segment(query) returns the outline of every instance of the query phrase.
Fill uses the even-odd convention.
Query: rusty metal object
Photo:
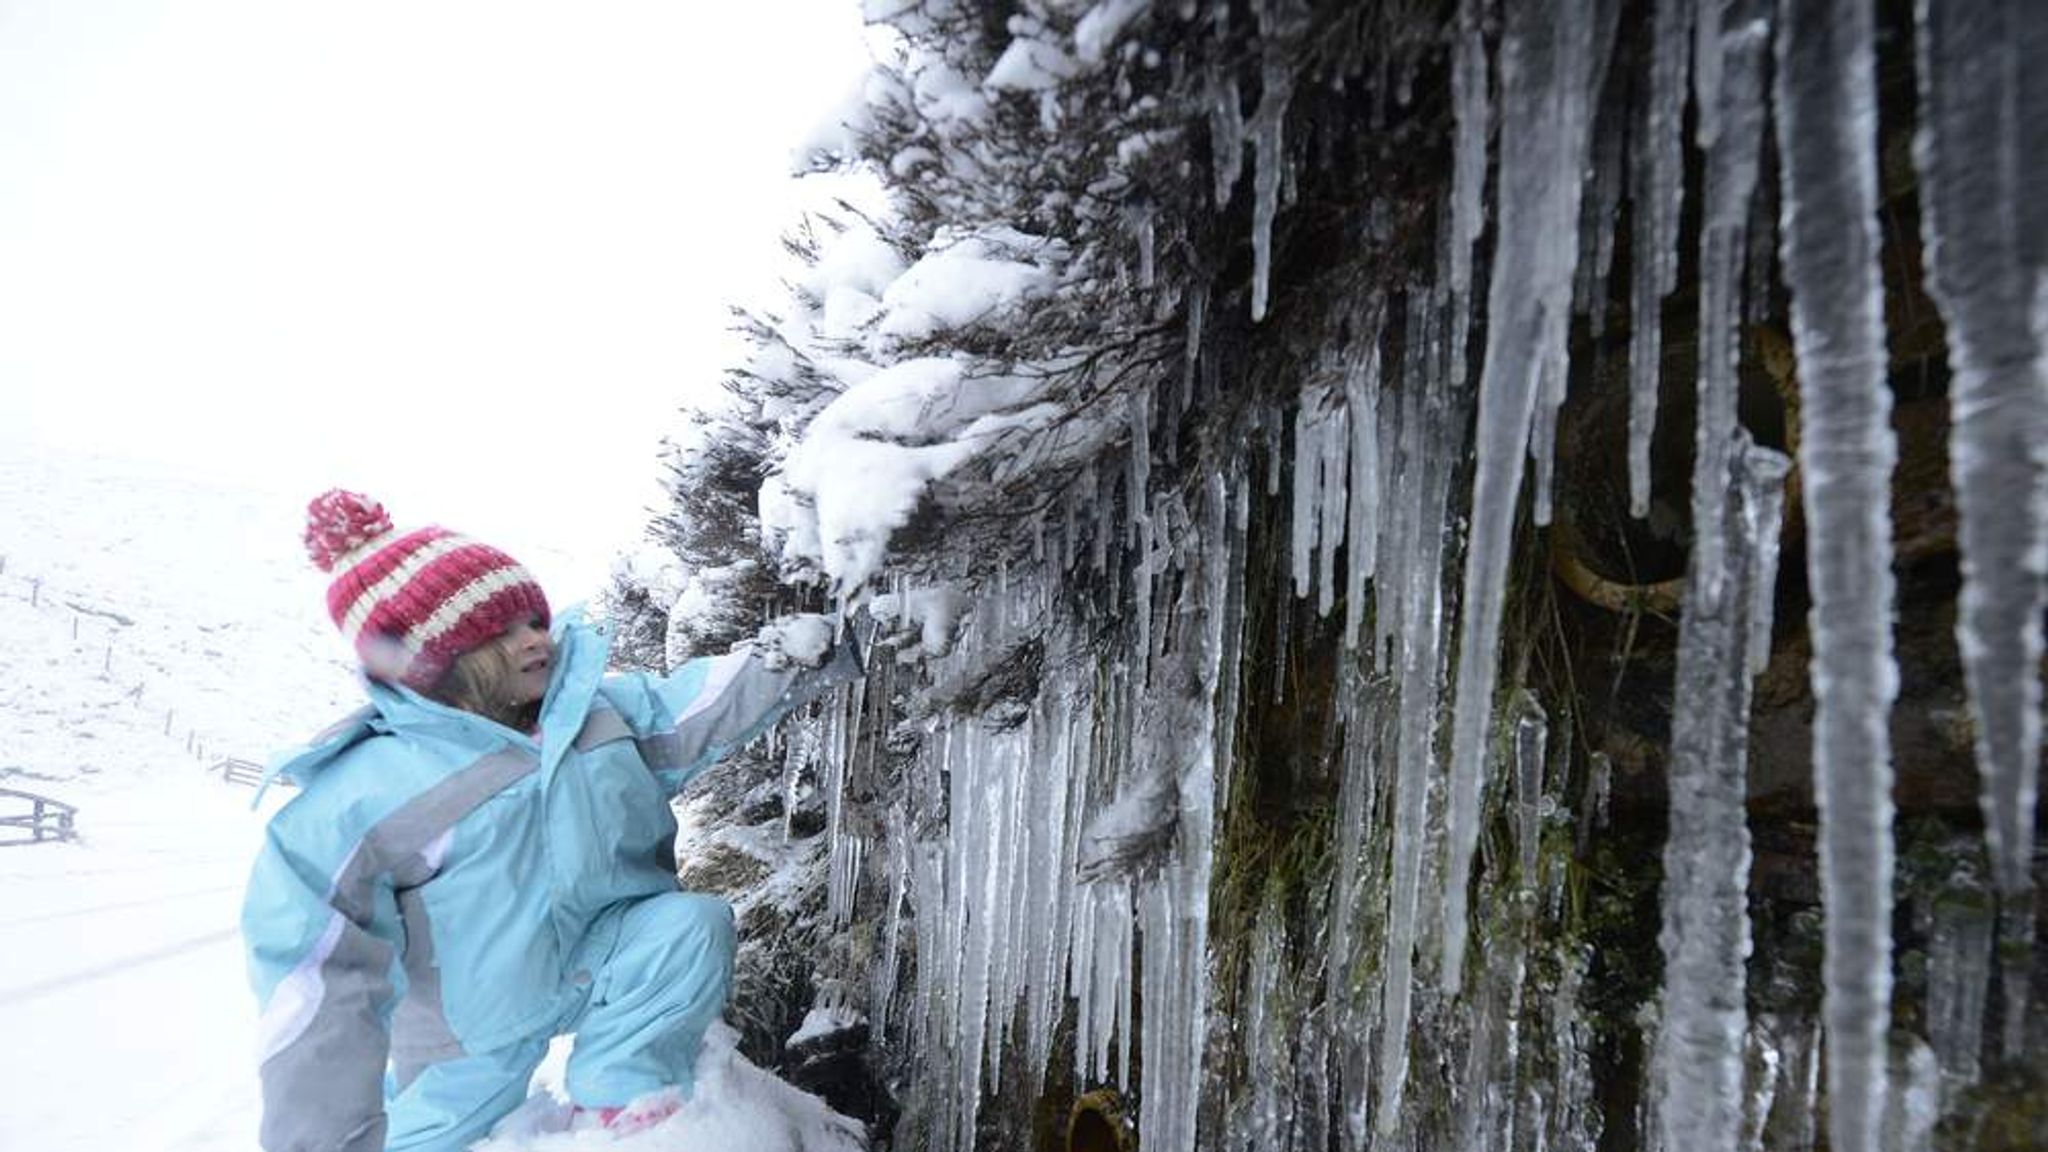
[[[1645,612],[1656,615],[1675,616],[1681,603],[1684,585],[1683,577],[1641,584],[1631,584],[1609,579],[1588,566],[1583,541],[1569,520],[1560,518],[1552,524],[1549,535],[1551,568],[1553,572],[1564,585],[1585,601],[1615,613]]]

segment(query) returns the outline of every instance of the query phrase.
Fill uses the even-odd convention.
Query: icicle
[[[1260,103],[1252,118],[1251,133],[1255,153],[1253,227],[1254,261],[1250,318],[1256,323],[1267,315],[1271,264],[1271,232],[1280,204],[1283,177],[1289,169],[1282,130],[1293,92],[1294,78],[1291,63],[1291,46],[1306,18],[1298,0],[1269,0],[1259,8],[1259,37],[1262,55]]]
[[[1981,1076],[1981,1060],[1995,936],[1995,918],[1989,900],[1976,892],[1960,891],[1936,896],[1927,951],[1926,1031],[1943,1068],[1962,1088],[1975,1087]]]
[[[1404,527],[1397,547],[1387,550],[1378,580],[1382,610],[1398,594],[1400,629],[1392,637],[1398,645],[1399,704],[1385,954],[1383,966],[1376,1129],[1382,1137],[1398,1131],[1408,1068],[1408,1051],[1430,785],[1435,765],[1444,616],[1443,561],[1453,431],[1464,413],[1451,410],[1445,378],[1418,368],[1431,362],[1432,328],[1424,318],[1425,297],[1411,295],[1411,364],[1419,366],[1404,395],[1399,451],[1408,474],[1395,515]]]
[[[1114,484],[1103,484],[1095,466],[1091,464],[1084,470],[1078,496],[1088,504],[1087,512],[1091,520],[1090,563],[1092,571],[1098,575],[1104,573],[1106,568],[1114,501]]]
[[[1121,1092],[1128,1094],[1131,1089],[1131,1056],[1135,1039],[1133,981],[1133,940],[1138,913],[1127,885],[1119,885],[1117,912],[1120,922],[1117,938],[1119,946],[1114,955],[1116,975],[1112,985],[1115,990],[1114,1012],[1117,1058],[1116,1084]]]
[[[2048,314],[2043,298],[2048,246],[2048,87],[2041,83],[2041,61],[2048,56],[2048,6],[2026,0],[1959,4],[1924,1],[1915,7],[1921,121],[1915,150],[1930,290],[1946,323],[1951,367],[1951,473],[1958,505],[1962,584],[1956,629],[1976,725],[1976,752],[1986,833],[1996,887],[2015,910],[2029,905],[2041,731],[2041,626],[2048,559],[2048,461],[2039,447],[2048,436]]]
[[[1902,1075],[1897,1078],[1903,1084],[1887,1112],[1884,1127],[1884,1148],[1911,1152],[1934,1148],[1934,1130],[1940,1118],[1941,1068],[1934,1053],[1926,1043],[1914,1037],[1903,1061]]]
[[[1335,875],[1332,888],[1329,937],[1325,965],[1325,1001],[1326,1027],[1342,1033],[1351,1031],[1351,1022],[1345,1018],[1350,1008],[1351,934],[1355,913],[1363,897],[1358,878],[1379,749],[1379,692],[1361,682],[1355,665],[1347,665],[1344,694],[1346,735],[1337,808]]]
[[[1139,288],[1149,290],[1154,286],[1156,238],[1155,211],[1151,203],[1145,203],[1135,210],[1133,222],[1138,250],[1138,260],[1137,279]]]
[[[1592,175],[1582,217],[1582,251],[1578,270],[1577,305],[1588,317],[1590,334],[1597,346],[1605,332],[1609,309],[1608,281],[1615,250],[1615,237],[1622,189],[1628,103],[1618,95],[1611,94],[1603,101],[1602,110],[1596,119],[1593,146]],[[1627,92],[1625,88],[1616,87],[1615,93]]]
[[[1394,403],[1383,406],[1379,433],[1381,457],[1389,479],[1382,486],[1389,514],[1382,518],[1382,539],[1377,548],[1381,568],[1374,582],[1374,619],[1373,660],[1393,665],[1392,646],[1400,631],[1402,603],[1407,594],[1401,565],[1408,554],[1407,541],[1413,536],[1412,510],[1416,500],[1415,476],[1417,470],[1405,430],[1419,423],[1421,388],[1415,385],[1407,365],[1414,360],[1421,330],[1419,291],[1411,290],[1403,340],[1406,351],[1401,373],[1402,385],[1393,395]]]
[[[1544,791],[1545,755],[1548,732],[1548,717],[1535,697],[1523,690],[1517,711],[1514,751],[1517,844],[1521,868],[1520,881],[1523,889],[1533,891],[1536,885],[1536,869],[1540,844],[1541,804]]]
[[[1319,453],[1321,465],[1320,491],[1321,523],[1318,530],[1318,615],[1327,617],[1334,606],[1336,586],[1336,557],[1343,544],[1348,512],[1349,407],[1326,400],[1327,407],[1319,427]]]
[[[1725,14],[1731,17],[1725,52],[1715,57],[1725,72],[1717,90],[1724,101],[1708,155],[1700,275],[1700,366],[1692,489],[1696,527],[1693,543],[1706,596],[1717,598],[1726,568],[1721,555],[1726,534],[1714,528],[1722,522],[1728,454],[1732,448],[1737,421],[1739,292],[1749,206],[1755,187],[1765,106],[1761,82],[1769,28],[1761,0],[1733,0]]]
[[[1293,489],[1290,505],[1292,523],[1290,536],[1294,596],[1304,599],[1311,590],[1317,535],[1323,519],[1319,505],[1323,468],[1320,449],[1320,406],[1326,393],[1319,385],[1303,390],[1299,397],[1294,423]]]
[[[1666,987],[1654,1065],[1660,1099],[1658,1114],[1664,1148],[1733,1149],[1743,1109],[1745,963],[1751,942],[1746,906],[1751,843],[1746,823],[1746,761],[1751,678],[1747,668],[1749,590],[1757,575],[1758,543],[1742,533],[1744,507],[1764,486],[1781,483],[1788,463],[1782,455],[1750,445],[1744,437],[1727,456],[1722,522],[1696,518],[1707,501],[1695,492],[1695,534],[1719,533],[1728,539],[1717,552],[1730,566],[1715,594],[1699,575],[1705,552],[1696,546],[1689,563],[1681,628],[1676,698],[1687,702],[1673,714],[1669,801],[1670,823],[1664,854],[1663,927],[1659,937],[1665,959]],[[1729,87],[1754,67],[1756,50],[1731,53]]]
[[[1551,523],[1555,441],[1558,411],[1564,398],[1567,367],[1561,357],[1546,359],[1542,366],[1532,418],[1529,452],[1533,471],[1533,496],[1532,519],[1537,526],[1547,526]]]
[[[1750,631],[1746,646],[1748,655],[1747,664],[1751,676],[1761,675],[1767,667],[1772,654],[1776,586],[1781,551],[1784,499],[1783,484],[1774,484],[1758,494],[1757,500],[1748,506],[1746,531],[1759,542],[1759,553],[1756,560],[1758,575],[1751,590]]]
[[[1449,802],[1447,886],[1442,899],[1443,960],[1438,973],[1446,991],[1455,995],[1462,973],[1470,867],[1479,832],[1479,798],[1497,669],[1502,608],[1513,525],[1541,371],[1553,361],[1563,362],[1591,108],[1590,73],[1608,46],[1596,33],[1592,0],[1546,0],[1506,5],[1501,64],[1502,121],[1498,235],[1488,307],[1487,350],[1482,370],[1474,487],[1462,603],[1464,622],[1458,652]]]
[[[1271,900],[1263,906],[1255,923],[1251,958],[1245,972],[1246,981],[1244,1034],[1248,1051],[1251,1102],[1245,1122],[1237,1137],[1237,1147],[1248,1149],[1283,1149],[1290,1118],[1292,1078],[1289,1046],[1278,1007],[1273,1003],[1285,978],[1283,931],[1278,907]]]
[[[1130,439],[1128,460],[1130,469],[1126,511],[1128,516],[1126,537],[1128,545],[1135,548],[1139,545],[1142,526],[1149,522],[1151,431],[1150,424],[1152,397],[1150,390],[1142,388],[1130,396],[1128,412]],[[1138,558],[1142,564],[1146,556],[1141,551]]]
[[[1356,646],[1364,620],[1366,582],[1374,576],[1377,560],[1379,506],[1381,501],[1379,437],[1378,318],[1375,314],[1373,331],[1361,350],[1355,352],[1346,379],[1346,399],[1351,437],[1350,460],[1345,642],[1347,650]]]
[[[1177,854],[1156,880],[1144,952],[1152,994],[1145,1000],[1148,1047],[1139,1124],[1155,1144],[1171,1148],[1195,1148],[1208,1008],[1208,894],[1212,883],[1217,779],[1228,766],[1219,762],[1218,694],[1233,627],[1230,588],[1240,559],[1229,548],[1230,484],[1220,475],[1213,475],[1205,487],[1202,509],[1199,580],[1190,580],[1175,620],[1181,630],[1162,695],[1175,720],[1164,729],[1175,746],[1154,754],[1171,755],[1180,766]]]
[[[1129,567],[1134,601],[1132,614],[1137,624],[1137,651],[1143,661],[1151,646],[1152,610],[1154,581],[1157,571],[1153,557],[1155,526],[1149,507],[1150,439],[1149,425],[1151,398],[1149,390],[1141,389],[1131,399],[1130,485],[1128,503],[1130,542],[1136,561]]]
[[[1652,46],[1648,95],[1637,141],[1631,250],[1631,393],[1629,438],[1630,512],[1636,519],[1648,516],[1651,496],[1650,449],[1656,418],[1661,362],[1661,307],[1676,283],[1679,228],[1684,193],[1682,120],[1687,82],[1688,47],[1695,0],[1656,0],[1652,16]]]
[[[1070,572],[1078,558],[1079,524],[1078,505],[1081,499],[1078,491],[1070,490],[1063,501],[1062,547],[1061,568]]]
[[[887,819],[888,845],[889,894],[883,939],[881,962],[874,968],[870,994],[870,1015],[875,1037],[882,1038],[888,1036],[901,959],[902,909],[909,890],[913,848],[909,835],[908,817],[904,807],[898,805],[891,808]]]
[[[1769,1116],[1781,1081],[1783,1060],[1777,1046],[1775,1021],[1767,1016],[1752,1022],[1746,1042],[1749,1091],[1745,1097],[1741,1132],[1736,1144],[1740,1149],[1764,1149]]]
[[[1210,119],[1210,138],[1214,171],[1214,191],[1216,207],[1220,211],[1227,208],[1241,173],[1245,140],[1245,126],[1241,108],[1241,94],[1235,77],[1211,77],[1209,101]]]
[[[1242,685],[1242,648],[1246,623],[1244,609],[1244,583],[1248,562],[1248,519],[1251,490],[1245,455],[1234,455],[1223,478],[1228,498],[1226,585],[1224,593],[1218,660],[1218,722],[1215,808],[1227,809],[1234,768],[1234,732]]]
[[[1607,826],[1608,806],[1611,793],[1612,767],[1610,758],[1603,752],[1592,752],[1588,758],[1588,780],[1578,814],[1575,840],[1580,853],[1584,852],[1594,831]]]
[[[1722,90],[1727,48],[1723,25],[1724,11],[1746,0],[1698,0],[1695,11],[1693,72],[1696,121],[1696,141],[1703,151],[1711,150],[1719,137],[1725,105]]]
[[[1800,444],[1812,609],[1813,762],[1826,941],[1824,972],[1830,1146],[1842,1149],[1876,1149],[1886,1109],[1892,967],[1893,807],[1889,718],[1898,679],[1890,632],[1894,608],[1890,495],[1896,452],[1887,379],[1878,209],[1873,25],[1869,0],[1803,6],[1787,0],[1777,44],[1775,84],[1785,225],[1780,231],[1791,303],[1805,433]],[[1761,671],[1769,656],[1769,605],[1777,558],[1775,521],[1768,526],[1750,642],[1752,675]]]
[[[1270,409],[1259,409],[1260,427],[1264,435],[1267,462],[1266,483],[1266,495],[1270,497],[1278,495],[1280,491],[1283,453],[1282,448],[1283,435],[1278,413]]]
[[[1491,116],[1487,57],[1479,11],[1481,0],[1459,0],[1451,79],[1455,128],[1449,272],[1450,307],[1453,322],[1450,346],[1452,386],[1463,386],[1467,370],[1467,338],[1470,310],[1472,247],[1482,228],[1488,140]]]
[[[964,784],[954,811],[974,815],[952,828],[952,838],[962,842],[962,864],[957,874],[963,895],[962,980],[954,986],[960,999],[959,1052],[955,1069],[960,1078],[956,1090],[959,1107],[958,1129],[962,1147],[972,1146],[981,1095],[990,1006],[990,976],[994,953],[994,926],[998,909],[992,889],[996,878],[991,862],[999,829],[990,817],[983,774],[988,770],[984,750],[976,747],[966,759],[965,770],[958,777]],[[978,741],[979,733],[970,733],[969,739]]]
[[[1271,263],[1271,235],[1277,212],[1280,174],[1284,159],[1283,122],[1287,103],[1291,96],[1291,79],[1281,66],[1269,68],[1267,89],[1252,123],[1253,142],[1255,151],[1253,233],[1254,263],[1251,302],[1251,317],[1254,322],[1263,321],[1267,314]]]
[[[1204,333],[1209,286],[1206,280],[1197,280],[1188,287],[1186,298],[1186,317],[1185,321],[1186,343],[1182,383],[1181,406],[1184,411],[1192,409],[1195,403],[1197,370]],[[1171,444],[1176,438],[1170,429],[1166,439]]]

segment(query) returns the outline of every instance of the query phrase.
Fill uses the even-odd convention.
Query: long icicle
[[[1958,504],[1962,574],[1957,633],[1976,724],[1976,752],[1987,841],[1997,887],[2008,910],[2007,937],[2031,937],[2024,912],[2032,903],[2030,874],[2041,736],[2041,628],[2048,557],[2048,463],[2039,447],[2048,435],[2048,297],[2048,203],[2040,192],[2048,173],[2048,82],[2039,63],[2048,52],[2048,9],[2035,0],[1979,0],[1964,4],[1921,0],[1916,11],[1921,118],[1916,150],[1930,290],[1947,325],[1951,368],[1951,471]]]
[[[1725,35],[1713,54],[1721,63],[1716,130],[1709,148],[1701,247],[1700,362],[1692,497],[1693,535],[1682,614],[1670,761],[1669,827],[1665,849],[1660,943],[1665,959],[1664,1017],[1658,1032],[1655,1076],[1661,1091],[1659,1118],[1664,1148],[1733,1152],[1740,1132],[1746,1027],[1745,963],[1752,944],[1746,906],[1750,843],[1745,811],[1750,629],[1761,541],[1744,537],[1767,484],[1782,481],[1787,462],[1781,455],[1750,447],[1737,422],[1738,305],[1747,212],[1757,175],[1769,25],[1763,0],[1732,0],[1715,14]]]
[[[1629,464],[1631,516],[1647,517],[1651,498],[1650,448],[1656,420],[1662,349],[1661,314],[1663,300],[1675,288],[1683,194],[1683,113],[1688,78],[1689,42],[1694,0],[1657,0],[1652,15],[1652,41],[1649,89],[1635,150],[1631,245],[1631,290]]]
[[[1482,0],[1459,0],[1451,81],[1455,125],[1449,270],[1451,383],[1462,388],[1466,378],[1473,245],[1482,228],[1488,140],[1491,121],[1486,48],[1482,28]]]
[[[1399,693],[1388,906],[1383,973],[1376,1130],[1383,1137],[1399,1130],[1408,1066],[1408,1040],[1414,990],[1412,978],[1427,842],[1430,781],[1436,761],[1445,601],[1443,565],[1450,466],[1452,404],[1435,352],[1437,337],[1429,310],[1440,306],[1444,293],[1415,291],[1410,298],[1407,344],[1406,357],[1412,367],[1401,396],[1398,447],[1405,476],[1392,515],[1401,528],[1401,546],[1387,551],[1377,580],[1381,606],[1398,597],[1401,626],[1397,634]]]
[[[1534,0],[1507,5],[1500,60],[1502,121],[1498,203],[1499,237],[1489,294],[1487,345],[1481,375],[1470,536],[1463,583],[1464,620],[1458,654],[1447,831],[1449,858],[1443,908],[1441,983],[1453,995],[1461,981],[1471,861],[1478,840],[1480,793],[1498,664],[1500,629],[1514,522],[1537,395],[1545,364],[1562,361],[1570,312],[1582,186],[1592,110],[1591,61],[1605,50],[1592,0]]]
[[[1890,1027],[1893,848],[1892,762],[1888,726],[1898,678],[1891,631],[1894,599],[1889,493],[1898,450],[1890,422],[1878,221],[1873,19],[1869,0],[1781,0],[1775,81],[1783,197],[1782,256],[1790,292],[1804,431],[1800,444],[1814,649],[1810,672],[1816,704],[1813,760],[1825,929],[1824,996],[1830,1147],[1846,1151],[1878,1149],[1887,1099],[1887,1034]]]

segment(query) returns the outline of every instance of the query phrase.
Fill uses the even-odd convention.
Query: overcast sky
[[[589,0],[546,4],[493,0],[0,0],[0,438],[70,450],[154,458],[260,485],[298,502],[335,483],[379,496],[401,524],[439,522],[527,553],[546,581],[592,582],[653,499],[654,452],[678,405],[712,388],[733,355],[726,305],[767,296],[781,265],[778,239],[807,193],[789,177],[791,149],[843,104],[869,60],[855,0]]]

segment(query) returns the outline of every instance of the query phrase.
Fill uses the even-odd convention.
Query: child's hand
[[[794,667],[819,668],[832,651],[835,628],[832,617],[816,614],[795,614],[770,621],[749,644],[770,670],[781,671]]]

